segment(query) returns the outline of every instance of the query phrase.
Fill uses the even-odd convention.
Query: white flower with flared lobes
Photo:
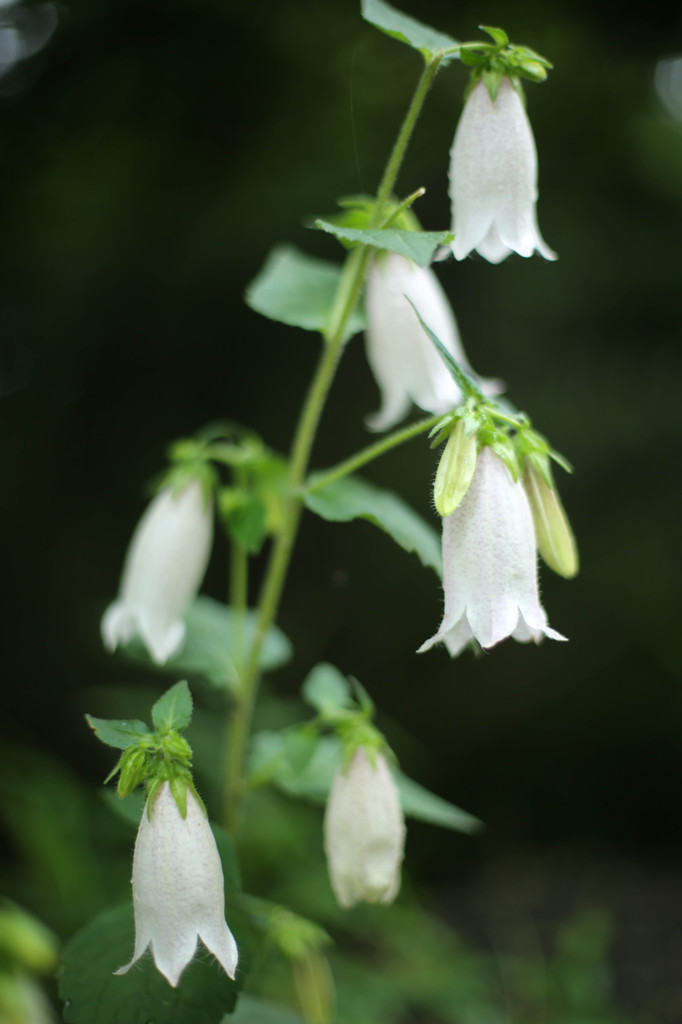
[[[400,887],[400,869],[404,852],[405,824],[397,790],[384,757],[378,752],[368,753],[361,745],[355,752],[347,768],[338,770],[328,799],[324,822],[325,848],[332,887],[340,905],[347,908],[361,901],[388,903],[393,901]]]
[[[537,153],[532,132],[521,97],[509,78],[502,77],[497,97],[493,103],[483,81],[479,80],[469,95],[459,122],[451,152],[450,189],[455,239],[452,248],[455,258],[460,261],[474,249],[491,263],[499,263],[513,251],[527,258],[536,250],[548,260],[556,260],[556,254],[546,245],[539,232],[536,216],[537,184]]]
[[[151,947],[156,967],[175,988],[184,969],[195,956],[198,940],[212,953],[230,978],[234,978],[238,960],[237,946],[224,918],[224,883],[221,862],[206,815],[191,790],[187,789],[187,816],[183,820],[168,783],[164,782],[153,798],[150,816],[145,805],[135,845],[132,882],[135,925],[135,945],[132,961],[114,973],[123,974]]]
[[[212,502],[206,501],[200,482],[194,479],[179,494],[168,488],[161,490],[147,508],[134,533],[127,552],[121,582],[119,597],[105,612],[101,627],[105,646],[111,650],[139,634],[154,660],[161,665],[180,649],[184,641],[185,629],[184,617],[203,580],[210,555],[213,537]]]
[[[475,640],[484,648],[492,647],[509,636],[521,642],[540,641],[543,635],[559,641],[567,639],[549,626],[538,596],[536,540],[530,507],[522,482],[514,481],[508,468],[488,445],[479,453],[472,481],[461,503],[452,514],[443,519],[443,581],[445,601],[444,617],[437,633],[422,645],[420,652],[427,650],[437,643],[444,642],[452,656],[457,656],[470,641]]]
[[[368,276],[366,296],[367,326],[365,337],[367,358],[381,392],[381,409],[366,420],[371,429],[384,430],[399,422],[406,414],[412,402],[425,411],[435,414],[446,413],[461,401],[462,395],[432,343],[425,332],[408,300],[412,302],[422,318],[458,363],[471,372],[460,338],[452,308],[433,270],[421,267],[409,259],[394,253],[381,254],[375,258]],[[481,381],[484,393],[492,396],[502,389],[499,381]]]

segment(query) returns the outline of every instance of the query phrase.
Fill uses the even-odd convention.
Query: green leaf
[[[186,617],[186,638],[182,649],[162,666],[153,663],[141,642],[135,640],[126,645],[126,652],[137,661],[171,675],[197,675],[206,679],[218,688],[231,690],[239,683],[238,663],[241,651],[247,651],[256,633],[257,611],[247,611],[243,619],[243,638],[241,634],[242,617],[221,603],[203,596],[196,598]],[[271,671],[286,663],[291,658],[292,650],[290,642],[277,627],[272,627],[268,632],[261,650],[260,667],[263,672]]]
[[[101,742],[112,747],[122,750],[135,743],[142,737],[150,734],[149,728],[144,722],[137,720],[105,720],[86,714],[85,718]]]
[[[305,1024],[304,1019],[291,1010],[249,995],[242,995],[239,1000],[236,1011],[223,1019],[222,1024]]]
[[[296,763],[291,757],[288,749],[286,732],[261,731],[253,737],[249,763],[249,774],[259,782],[270,782],[290,796],[303,797],[319,802],[326,802],[336,770],[342,759],[342,744],[335,736],[317,737],[314,750],[304,763]]]
[[[339,708],[349,707],[352,702],[352,698],[350,686],[346,678],[339,670],[329,663],[320,663],[311,670],[304,682],[302,688],[302,695],[304,700],[322,714],[335,711]]]
[[[392,774],[397,787],[404,815],[439,826],[470,834],[474,833],[483,827],[482,822],[453,804],[432,793],[399,771],[393,771]]]
[[[125,975],[115,976],[113,972],[131,958],[134,942],[133,906],[127,904],[101,914],[75,935],[65,948],[59,979],[60,994],[65,1003],[64,1017],[71,1024],[164,1024],[218,1024],[236,1003],[237,985],[227,977],[205,950],[187,967],[177,988],[172,988],[155,967],[152,957],[148,954]]]
[[[187,682],[182,680],[169,689],[154,705],[152,709],[152,719],[156,730],[160,733],[165,733],[172,730],[181,731],[187,728],[191,721],[193,709],[193,700]]]
[[[430,60],[434,55],[443,50],[458,50],[458,44],[456,40],[445,34],[437,31],[395,9],[383,0],[362,0],[362,17],[386,34],[421,52],[426,60]],[[452,53],[451,60],[458,54]]]
[[[356,476],[349,476],[333,482],[319,489],[305,494],[305,504],[309,509],[328,521],[345,522],[358,518],[366,519],[386,532],[406,551],[416,553],[424,565],[431,567],[441,575],[441,544],[440,537],[434,528],[409,507],[401,498],[392,492],[378,487]],[[314,486],[315,476],[310,482]]]
[[[424,267],[428,266],[432,261],[436,248],[452,241],[454,237],[449,231],[432,232],[403,230],[390,228],[384,229],[355,229],[319,219],[315,222],[319,228],[345,242],[367,244],[379,249],[394,252]]]
[[[284,744],[284,734],[264,731],[255,735],[250,768],[254,774],[260,774],[267,765],[268,780],[288,795],[322,803],[326,802],[337,770],[343,760],[343,744],[336,736],[319,737],[314,753],[299,771],[286,755]],[[397,788],[404,815],[438,826],[472,835],[482,827],[481,821],[453,804],[430,792],[397,769],[393,769],[391,773]]]
[[[268,318],[307,330],[323,331],[327,326],[341,276],[341,269],[338,265],[306,255],[291,246],[279,246],[271,251],[262,270],[248,287],[245,296],[246,303],[255,311]],[[356,309],[349,320],[346,338],[364,329],[366,320],[360,310]]]

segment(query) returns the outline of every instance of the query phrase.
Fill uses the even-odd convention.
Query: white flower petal
[[[403,857],[405,834],[404,820],[397,791],[383,756],[376,752],[373,764],[363,747],[358,747],[346,771],[338,769],[328,801],[324,820],[325,847],[332,886],[340,906],[349,907],[360,901],[389,903],[396,897],[400,884],[400,867]]]
[[[439,355],[423,329],[408,300],[412,302],[426,323],[456,360],[469,371],[469,365],[461,343],[455,319],[446,296],[433,270],[421,267],[398,254],[388,253],[376,258],[368,275],[366,302],[368,325],[365,337],[367,358],[381,392],[382,399],[380,411],[366,421],[372,429],[384,430],[396,423],[406,414],[411,401],[427,412],[438,414],[448,411],[461,401],[461,394]],[[497,381],[485,381],[481,383],[486,394],[498,393],[500,387]]]
[[[150,819],[145,805],[136,841],[133,865],[133,897],[136,934],[135,949],[131,962],[115,973],[125,973],[150,945],[156,965],[172,986],[176,986],[184,969],[195,955],[198,938],[214,954],[230,977],[234,979],[238,958],[237,946],[224,919],[224,885],[221,863],[208,820],[191,790],[187,790],[187,816],[183,821],[167,782],[162,784],[153,800]]]
[[[455,258],[461,261],[474,249],[491,262],[498,263],[513,251],[527,258],[536,250],[547,259],[556,259],[556,254],[544,243],[537,226],[535,207],[537,196],[537,155],[532,132],[521,98],[509,79],[505,77],[500,82],[497,100],[493,103],[483,81],[479,81],[469,94],[457,128],[451,152],[450,183],[455,239],[452,247]]]
[[[523,642],[533,639],[537,642],[543,635],[556,639],[566,639],[547,625],[546,615],[539,601],[537,585],[537,558],[532,517],[525,492],[520,482],[514,482],[508,469],[488,445],[479,454],[471,486],[458,508],[443,521],[443,567],[445,606],[443,621],[436,635],[425,642],[419,650],[424,651],[439,642],[445,642],[452,656],[458,654],[473,637],[483,648],[490,648],[510,635]]]
[[[105,612],[101,628],[105,645],[112,650],[120,643],[126,643],[135,633],[140,635],[155,661],[163,663],[181,648],[185,635],[184,616],[203,579],[210,554],[213,536],[212,507],[206,505],[199,480],[193,480],[178,495],[166,489],[158,493],[146,510],[135,531],[127,553],[122,576],[119,598]]]

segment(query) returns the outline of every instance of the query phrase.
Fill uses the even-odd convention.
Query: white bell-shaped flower
[[[356,750],[346,770],[339,768],[335,777],[327,804],[324,822],[324,841],[332,887],[340,906],[349,907],[360,901],[388,903],[393,901],[400,887],[400,868],[404,853],[405,831],[404,819],[396,787],[383,756],[377,752],[369,754],[361,745]]]
[[[510,636],[522,642],[533,640],[537,643],[544,635],[557,640],[567,639],[548,626],[546,615],[538,597],[536,544],[531,509],[522,483],[514,481],[508,468],[488,445],[479,452],[474,474],[466,495],[453,513],[443,519],[443,581],[445,601],[444,617],[437,634],[425,642],[419,650],[424,651],[443,641],[453,657],[458,654],[474,638],[484,648],[489,648]]]
[[[156,966],[172,987],[176,986],[184,969],[195,956],[198,938],[215,957],[230,978],[234,978],[238,960],[237,946],[224,918],[224,882],[221,862],[208,820],[191,789],[187,789],[187,816],[182,818],[168,783],[164,782],[152,799],[151,816],[146,805],[143,812],[135,846],[132,881],[135,924],[135,945],[132,961],[114,973],[123,975],[150,946]]]
[[[367,329],[365,335],[367,358],[381,392],[381,409],[366,420],[371,429],[384,430],[403,419],[412,402],[431,414],[446,413],[461,401],[461,393],[420,323],[408,300],[412,302],[425,322],[460,365],[471,372],[460,338],[452,308],[433,270],[425,268],[398,254],[382,253],[374,260],[368,276],[366,294]],[[500,392],[498,381],[483,381],[484,393],[491,395]]]
[[[105,646],[111,650],[128,641],[135,635],[140,635],[154,660],[161,665],[182,647],[185,635],[184,616],[204,577],[213,541],[213,519],[211,503],[206,501],[199,481],[194,479],[178,494],[167,488],[159,492],[147,508],[134,533],[126,556],[118,599],[105,611],[101,627]]]
[[[455,239],[452,248],[455,258],[461,261],[474,249],[492,263],[499,263],[513,251],[527,258],[536,250],[548,260],[556,260],[556,254],[546,245],[539,232],[536,216],[537,184],[537,154],[534,139],[523,101],[508,77],[502,77],[497,97],[493,102],[483,81],[479,80],[468,97],[457,128],[451,153],[450,191]]]

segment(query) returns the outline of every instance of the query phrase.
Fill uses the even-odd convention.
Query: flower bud
[[[460,419],[451,433],[442,454],[436,475],[434,490],[434,500],[437,512],[443,518],[454,512],[466,494],[475,470],[477,454],[477,438],[475,432],[467,434],[464,421]]]
[[[324,824],[325,848],[332,887],[340,906],[350,907],[360,901],[389,903],[394,900],[400,885],[400,868],[404,853],[405,825],[397,790],[383,755],[375,751],[370,756],[363,746],[358,746],[347,769],[339,768],[334,780],[327,805]]]
[[[538,551],[548,566],[563,577],[571,578],[578,573],[578,556],[576,542],[564,510],[554,486],[549,486],[546,480],[529,458],[524,458],[523,484],[531,507]]]

